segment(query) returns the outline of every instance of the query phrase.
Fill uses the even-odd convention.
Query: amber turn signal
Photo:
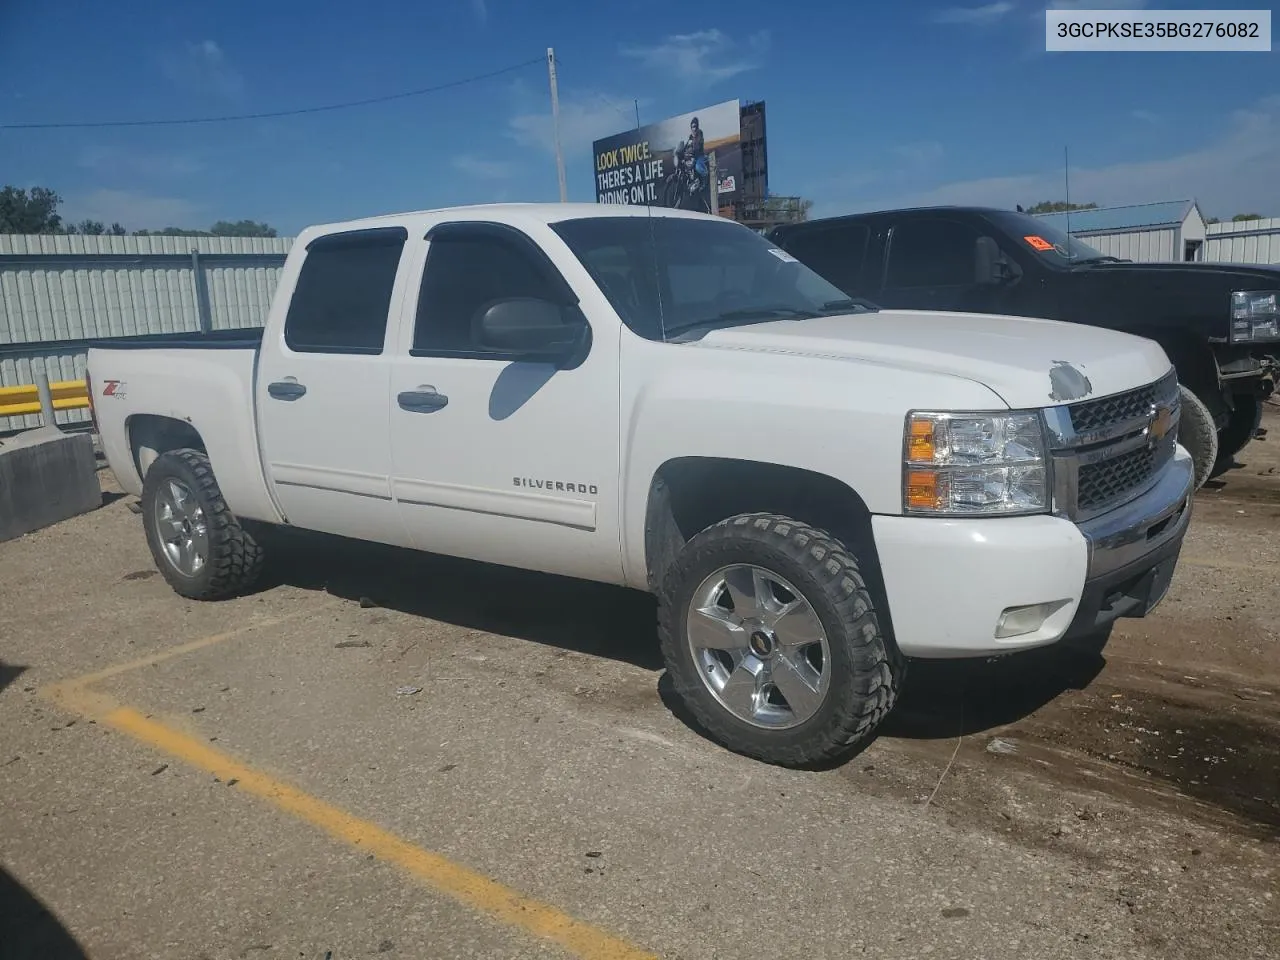
[[[911,509],[931,511],[941,509],[945,504],[947,492],[945,488],[947,481],[935,470],[912,470],[908,472],[906,491],[907,508]]]
[[[912,463],[933,463],[935,456],[935,421],[921,418],[910,420],[910,434],[908,446],[908,461]]]

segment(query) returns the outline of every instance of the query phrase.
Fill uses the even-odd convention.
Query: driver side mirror
[[[1021,268],[1000,249],[995,239],[988,236],[981,236],[976,240],[975,255],[975,281],[981,285],[1001,285],[1015,281],[1023,274]]]
[[[521,359],[547,361],[565,361],[577,354],[590,340],[590,327],[578,306],[565,306],[539,298],[511,298],[497,301],[485,308],[478,325],[477,338],[481,348],[497,352],[519,354]]]

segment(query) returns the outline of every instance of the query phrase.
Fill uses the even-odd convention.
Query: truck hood
[[[1099,262],[1079,264],[1076,269],[1148,285],[1154,281],[1175,279],[1182,289],[1194,289],[1202,285],[1210,289],[1239,289],[1243,290],[1280,289],[1280,268],[1271,266],[1225,262]]]
[[[875,312],[827,316],[806,320],[781,320],[711,331],[692,345],[702,348],[762,352],[869,363],[966,379],[986,385],[1012,408],[1047,407],[1120,392],[1155,381],[1168,372],[1172,364],[1158,343],[1144,338],[1079,324],[998,315],[885,309]]]

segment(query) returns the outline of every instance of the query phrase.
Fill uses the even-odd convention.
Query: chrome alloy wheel
[[[168,478],[156,492],[154,511],[157,535],[166,558],[176,571],[187,577],[196,577],[208,562],[209,552],[208,526],[204,511],[190,489],[179,480]]]
[[[820,620],[810,603],[782,577],[756,565],[736,564],[712,572],[693,592],[687,612],[686,639],[700,678],[718,702],[737,718],[759,728],[782,729],[796,726],[813,717],[824,701],[830,685],[831,661],[829,644]]]

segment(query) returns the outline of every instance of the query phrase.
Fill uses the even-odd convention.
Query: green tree
[[[17,234],[47,234],[61,232],[61,218],[57,211],[61,199],[57,193],[44,187],[34,187],[30,191],[6,185],[0,192],[0,233]]]
[[[260,237],[273,238],[277,236],[277,230],[264,222],[260,223],[250,220],[241,220],[236,222],[218,221],[212,226],[210,232],[213,236],[234,237]]]
[[[1092,202],[1083,204],[1069,203],[1062,201],[1042,201],[1024,210],[1029,214],[1038,214],[1064,212],[1071,210],[1096,209],[1098,204]]]
[[[1263,219],[1262,214],[1256,213],[1241,213],[1233,216],[1231,221],[1236,222]]]

